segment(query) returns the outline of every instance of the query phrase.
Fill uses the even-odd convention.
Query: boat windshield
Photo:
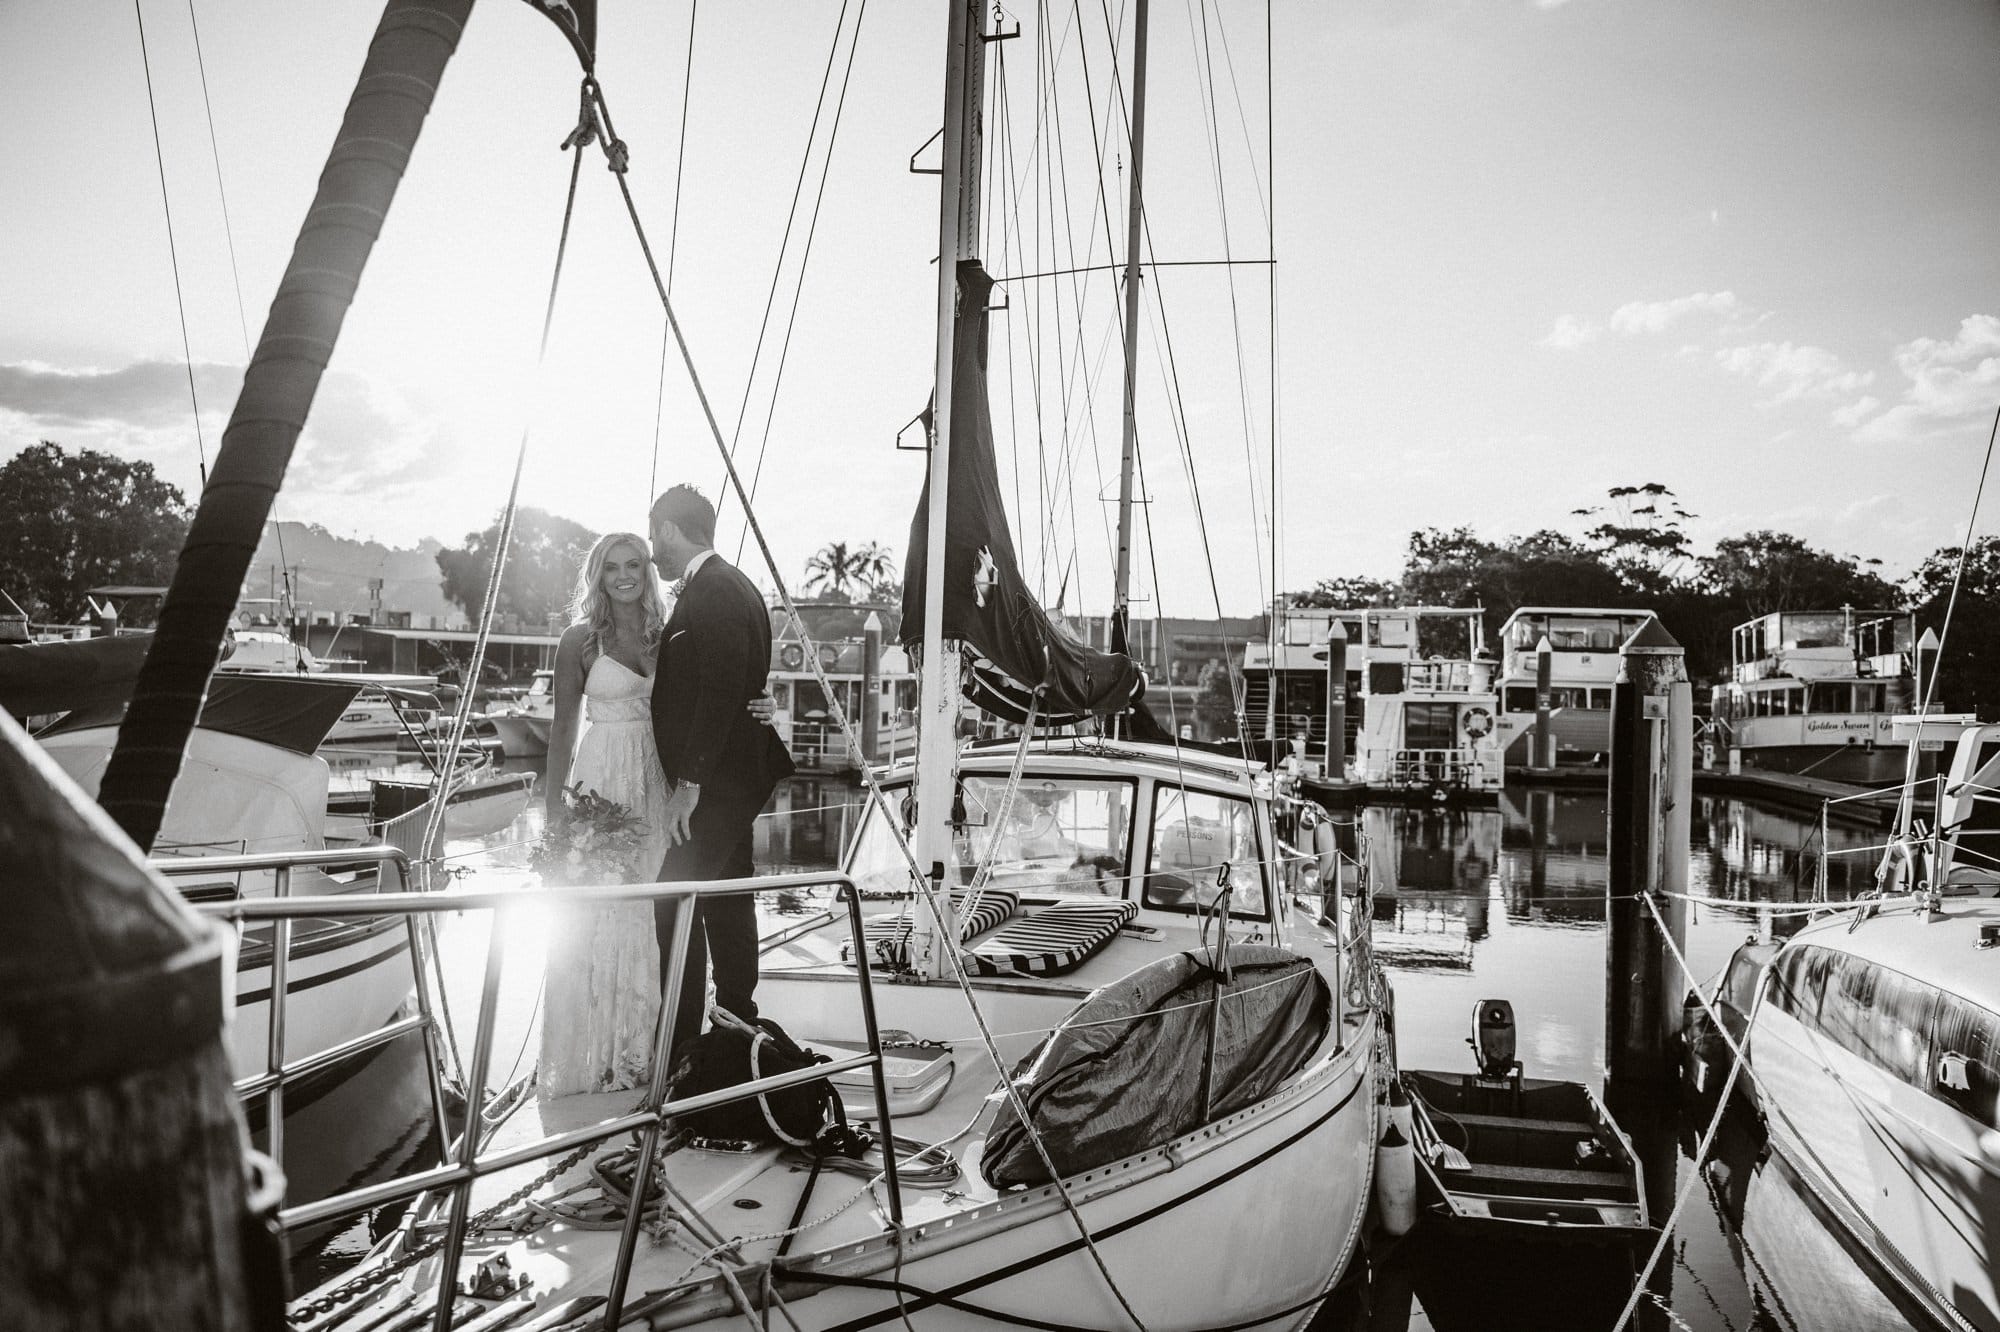
[[[959,882],[969,884],[981,864],[991,861],[990,884],[1026,893],[1123,897],[1135,800],[1133,782],[1028,776],[1009,797],[1006,777],[966,775],[961,782],[966,819],[955,835]]]
[[[1165,785],[1156,788],[1144,897],[1147,907],[1186,912],[1214,912],[1225,885],[1229,888],[1228,910],[1233,917],[1268,918],[1253,807],[1248,800]]]
[[[1033,895],[1124,897],[1136,795],[1133,781],[1028,776],[1010,796],[1005,775],[965,775],[960,786],[965,818],[954,837],[957,884],[968,885],[990,858],[990,885]],[[909,864],[878,807],[870,809],[862,821],[847,870],[865,896],[895,896],[909,891]],[[900,806],[910,791],[906,784],[887,789],[891,804]]]

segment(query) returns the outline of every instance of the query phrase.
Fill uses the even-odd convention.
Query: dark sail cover
[[[1091,649],[1053,621],[1030,592],[1022,576],[1001,497],[987,389],[987,323],[984,312],[992,281],[975,260],[959,263],[959,309],[955,328],[943,634],[970,644],[974,671],[966,693],[985,710],[1018,722],[1026,715],[1032,690],[1043,690],[1033,709],[1038,723],[1056,725],[1127,709],[1144,693],[1144,675],[1130,657]],[[929,490],[928,478],[912,524],[905,570],[901,640],[907,649],[921,644],[924,614]]]

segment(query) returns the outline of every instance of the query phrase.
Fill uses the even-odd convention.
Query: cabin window
[[[1509,632],[1508,645],[1514,649],[1533,653],[1538,646],[1540,638],[1547,633],[1547,616],[1529,616],[1515,619]]]
[[[1267,919],[1254,809],[1248,800],[1163,785],[1156,789],[1144,898],[1147,907],[1176,911],[1209,913],[1216,909],[1224,877],[1230,890],[1228,908],[1231,917]]]
[[[1608,711],[1612,705],[1612,689],[1606,688],[1593,688],[1589,690],[1589,707],[1593,710]]]
[[[1411,624],[1407,616],[1370,617],[1368,624],[1368,642],[1369,646],[1399,648],[1411,646]]]
[[[2000,1127],[2000,1047],[2000,1016],[1958,995],[1939,994],[1927,1067],[1921,1082],[1933,1097],[1944,1100],[1986,1128]]]
[[[1006,776],[967,775],[960,782],[966,822],[955,834],[959,880],[966,885],[990,858],[990,884],[1021,893],[1124,897],[1135,793],[1130,782],[1028,776],[1010,795]]]
[[[1457,748],[1459,740],[1457,732],[1457,705],[1453,703],[1408,703],[1404,710],[1404,748],[1414,750],[1448,750]]]
[[[1512,713],[1524,713],[1537,711],[1536,689],[1531,686],[1508,686],[1504,692],[1503,710]]]

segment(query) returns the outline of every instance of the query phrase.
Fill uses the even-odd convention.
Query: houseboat
[[[1918,712],[1937,651],[1937,637],[1928,631],[1919,639],[1912,612],[1843,609],[1828,611],[1774,612],[1743,623],[1733,630],[1731,675],[1712,694],[1712,715],[1726,741],[1730,765],[1796,773],[1866,785],[1898,784],[1905,776],[1908,745],[1893,734],[1895,720]],[[1934,773],[1939,750],[1919,745],[1919,776]]]
[[[1550,645],[1549,707],[1556,765],[1599,765],[1609,753],[1612,689],[1620,668],[1620,647],[1654,615],[1646,609],[1531,607],[1518,608],[1500,628],[1499,713],[1496,727],[1508,766],[1533,765],[1532,747],[1540,695],[1538,652],[1544,638]]]
[[[1242,726],[1250,736],[1274,730],[1280,743],[1304,739],[1300,759],[1304,777],[1325,782],[1357,781],[1388,790],[1497,792],[1503,777],[1495,736],[1494,665],[1485,650],[1481,613],[1476,609],[1396,607],[1347,610],[1292,608],[1278,614],[1275,640],[1247,644],[1244,661]],[[1341,745],[1329,756],[1328,730],[1337,711],[1341,717]],[[1332,660],[1330,643],[1336,634],[1345,645],[1339,661]]]
[[[774,722],[802,773],[854,771],[863,763],[884,763],[914,753],[917,677],[902,647],[891,643],[878,647],[878,657],[871,670],[866,635],[807,643],[792,630],[782,630],[773,642],[768,689],[778,707]],[[831,686],[865,756],[847,741],[837,723],[821,674]],[[805,654],[815,651],[821,672],[814,671]]]
[[[1504,782],[1504,757],[1496,732],[1495,662],[1486,655],[1481,611],[1435,607],[1370,609],[1362,613],[1361,721],[1353,752],[1353,775],[1373,790],[1493,798]]]
[[[1285,742],[1304,742],[1295,753],[1304,777],[1315,782],[1361,782],[1382,791],[1490,794],[1499,790],[1504,772],[1494,722],[1499,708],[1479,612],[1445,606],[1371,606],[1362,610],[1291,609],[1278,613],[1276,642],[1251,642],[1244,651],[1242,729],[1252,737],[1275,731],[1282,759]],[[1343,742],[1330,757],[1327,732],[1338,711]],[[1345,645],[1336,663],[1329,644],[1338,636]]]

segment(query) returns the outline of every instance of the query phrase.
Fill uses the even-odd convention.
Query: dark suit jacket
[[[664,771],[673,781],[692,780],[701,786],[701,804],[751,819],[762,806],[778,781],[794,772],[791,757],[774,729],[761,724],[746,710],[746,704],[766,689],[772,643],[769,613],[763,599],[749,579],[717,555],[709,555],[688,583],[664,629],[652,694],[652,727]]]

